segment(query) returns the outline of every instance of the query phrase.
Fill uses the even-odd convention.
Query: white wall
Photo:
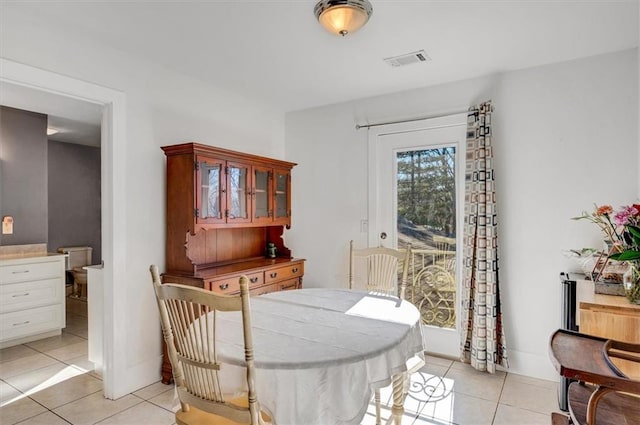
[[[288,158],[300,164],[293,172],[293,225],[286,239],[296,255],[307,259],[304,285],[308,287],[347,286],[348,241],[353,238],[360,245],[366,244],[367,235],[360,232],[360,220],[367,218],[367,130],[355,130],[354,124],[426,116],[463,109],[482,100],[492,99],[495,109],[493,120],[499,213],[500,275],[510,370],[516,373],[553,379],[557,376],[548,360],[547,345],[550,333],[560,326],[560,294],[559,273],[567,268],[561,249],[592,246],[598,243],[599,235],[593,225],[569,220],[595,203],[627,204],[635,200],[638,189],[638,68],[637,49],[412,91],[289,113],[286,120],[286,150]]]
[[[79,34],[31,16],[24,16],[6,7],[0,28],[0,53],[4,58],[115,89],[125,93],[127,111],[126,164],[118,164],[117,169],[124,169],[126,182],[126,222],[119,224],[127,230],[126,242],[118,248],[126,253],[126,289],[126,304],[115,307],[126,317],[127,331],[122,337],[126,339],[127,382],[118,382],[119,394],[132,391],[159,379],[161,332],[148,269],[152,262],[164,269],[165,199],[165,158],[160,146],[192,141],[279,158],[284,156],[284,113],[267,105],[235,95],[222,87],[214,87],[106,47]]]

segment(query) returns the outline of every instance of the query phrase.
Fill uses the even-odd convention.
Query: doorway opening
[[[464,145],[466,125],[466,114],[461,114],[409,123],[393,124],[370,130],[369,139],[369,246],[383,245],[401,249],[411,245],[412,252],[406,296],[421,312],[425,346],[430,353],[457,358],[460,344],[458,311],[461,268],[461,255],[463,215],[461,209],[464,199]]]
[[[98,300],[101,304],[97,319],[102,334],[97,344],[102,352],[103,365],[102,369],[104,396],[110,399],[121,397],[129,392],[127,376],[126,349],[126,338],[118,338],[116,330],[126,329],[127,316],[115,310],[114,306],[126,304],[126,278],[125,274],[126,244],[125,208],[126,190],[125,180],[126,172],[126,161],[125,150],[126,142],[125,95],[121,92],[91,83],[4,59],[0,59],[0,82],[24,87],[48,95],[59,95],[61,100],[68,99],[87,102],[98,106],[102,109],[101,130],[101,242],[103,267],[100,272],[103,284],[100,288]]]
[[[45,243],[47,252],[65,254],[64,263],[65,272],[64,281],[64,324],[61,336],[25,344],[36,351],[47,349],[47,354],[55,358],[59,350],[65,349],[68,353],[59,358],[81,369],[101,373],[102,363],[96,356],[101,340],[97,317],[93,317],[94,326],[89,326],[89,300],[95,301],[95,297],[88,297],[88,272],[85,267],[100,264],[102,259],[101,224],[101,152],[100,141],[103,106],[3,81],[0,85],[2,93],[2,111],[17,120],[3,120],[4,129],[13,137],[3,138],[2,145],[8,151],[15,151],[17,146],[28,141],[33,155],[11,155],[3,159],[9,166],[6,171],[35,167],[39,172],[34,180],[17,186],[8,186],[13,191],[11,204],[5,206],[15,212],[26,210],[31,200],[20,196],[20,192],[30,193],[30,198],[40,199],[42,207],[36,216],[16,216],[24,230],[37,220],[42,226],[34,225],[40,231],[29,234],[24,231],[17,233],[10,239],[1,241],[6,245],[21,245],[33,242]],[[27,189],[35,185],[43,188],[38,192]]]

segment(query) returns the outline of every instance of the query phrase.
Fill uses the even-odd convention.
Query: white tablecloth
[[[277,425],[304,425],[359,424],[364,416],[373,388],[389,385],[393,375],[406,370],[406,360],[423,351],[419,311],[411,304],[396,298],[356,291],[333,289],[303,289],[272,293],[251,299],[252,322],[258,397],[262,407],[271,413]],[[221,361],[244,366],[243,341],[239,313],[218,313],[218,354]],[[227,368],[226,372],[234,377],[224,376],[222,380],[240,382],[244,372],[241,367],[234,371]]]

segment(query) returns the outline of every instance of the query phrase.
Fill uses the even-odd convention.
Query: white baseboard
[[[61,329],[57,329],[50,331],[46,332],[12,339],[4,341],[0,343],[0,349],[2,349],[14,346],[31,342],[50,337],[55,336],[61,335]]]
[[[549,355],[543,355],[524,352],[508,349],[508,358],[509,368],[504,370],[507,372],[521,375],[554,381],[559,381],[559,375],[553,366],[548,356]]]
[[[114,399],[116,399],[138,390],[159,381],[161,377],[162,356],[160,355],[142,363],[130,366],[126,371],[127,381],[125,385],[118,385]]]

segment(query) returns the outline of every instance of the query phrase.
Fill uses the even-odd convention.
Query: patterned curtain
[[[461,321],[461,360],[478,370],[494,373],[497,365],[507,367],[507,355],[502,320],[502,312],[499,289],[497,243],[497,223],[496,202],[493,163],[491,119],[492,107],[490,101],[469,108],[466,142],[466,165],[465,186],[463,264],[464,268]]]

